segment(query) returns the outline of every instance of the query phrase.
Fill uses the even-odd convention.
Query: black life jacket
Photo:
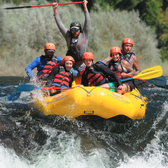
[[[42,76],[41,80],[42,79],[45,80],[51,72],[55,66],[59,65],[59,63],[57,63],[57,60],[56,56],[52,56],[54,57],[51,59],[46,58],[48,57],[42,56],[41,59],[40,64],[43,58],[44,59],[45,59],[46,64],[45,64],[43,68],[38,74],[38,76]]]
[[[52,80],[52,85],[59,87],[67,87],[65,88],[69,87],[70,81],[72,76],[72,72],[71,71],[67,72],[63,66],[60,66],[60,68],[59,73],[55,75],[53,82]]]
[[[112,60],[111,60],[108,66],[109,68],[117,74],[119,78],[122,78],[121,73],[124,72],[123,65],[122,67],[121,60],[116,61],[116,62]]]
[[[83,53],[80,52],[77,48],[77,41],[74,43],[72,43],[72,39],[71,37],[70,43],[70,47],[67,52],[66,55],[68,55],[72,56],[75,60],[75,62],[79,62],[82,61],[82,57]]]
[[[89,66],[87,78],[89,82],[89,85],[93,86],[97,86],[105,83],[106,81],[105,75],[101,72],[96,71],[93,66],[93,64],[90,68]]]
[[[129,59],[130,60],[133,54],[134,55],[136,54],[134,52],[130,52],[127,54],[123,54],[122,52],[121,57],[121,61],[123,59],[129,62],[130,63]]]

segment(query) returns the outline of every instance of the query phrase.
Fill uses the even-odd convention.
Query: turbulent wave
[[[15,102],[11,102],[0,100],[0,167],[6,168],[10,167],[41,168],[45,167],[68,168],[74,167],[87,168],[117,168],[160,167],[168,167],[167,158],[168,145],[167,128],[168,130],[167,122],[168,100],[167,96],[168,92],[164,89],[156,88],[141,88],[142,95],[148,97],[148,102],[146,114],[144,118],[138,121],[132,123],[122,124],[115,123],[109,120],[98,121],[72,121],[62,117],[56,116],[43,116],[40,112],[35,109],[30,107],[27,103],[30,97],[29,93],[22,93],[19,99]],[[0,84],[1,92],[1,96],[5,96],[14,92],[19,83],[9,84],[4,82]]]

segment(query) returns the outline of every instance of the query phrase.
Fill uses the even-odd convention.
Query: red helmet
[[[110,50],[110,55],[113,54],[119,54],[117,53],[121,54],[121,49],[118,47],[112,47]]]
[[[49,52],[55,52],[56,48],[54,44],[52,43],[46,43],[44,47],[44,53],[47,49]]]
[[[71,56],[65,56],[62,60],[62,64],[64,64],[66,60],[67,61],[72,61],[74,66],[75,62],[75,61],[73,57]]]
[[[122,48],[123,46],[123,44],[131,44],[133,47],[133,40],[130,38],[127,38],[123,39],[122,44]]]
[[[90,52],[85,52],[82,57],[82,61],[84,59],[89,59],[94,60],[94,57],[92,53]]]

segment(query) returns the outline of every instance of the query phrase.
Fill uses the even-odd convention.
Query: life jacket
[[[56,55],[55,57],[54,55],[52,59],[49,59],[44,56],[42,56],[41,59],[40,64],[44,58],[46,63],[40,72],[39,71],[38,76],[41,76],[43,80],[46,79],[49,74],[50,74],[54,67],[55,67],[61,63],[57,63],[57,60]]]
[[[88,80],[90,85],[93,86],[97,86],[105,83],[106,81],[105,75],[101,72],[99,72],[94,69],[93,64],[90,68],[89,66],[87,78]]]
[[[120,59],[121,57],[121,61],[123,59],[129,62],[130,63],[129,59],[130,60],[133,54],[134,55],[136,54],[134,52],[130,52],[126,54],[123,54],[122,52]]]
[[[67,87],[65,88],[69,87],[71,76],[72,78],[72,72],[71,71],[67,72],[63,66],[60,66],[60,69],[58,74],[56,74],[52,82],[52,85],[59,87]]]
[[[108,67],[117,74],[119,78],[122,78],[121,74],[122,72],[126,72],[126,71],[122,65],[121,62],[121,60],[114,62],[116,61],[111,60]]]
[[[72,39],[71,37],[70,43],[70,47],[67,52],[66,55],[68,55],[72,56],[75,60],[75,62],[79,62],[82,61],[82,57],[83,53],[80,52],[77,48],[77,42],[78,42],[77,40],[74,44],[72,41]]]

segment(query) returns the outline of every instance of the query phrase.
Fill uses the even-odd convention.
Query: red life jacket
[[[89,82],[90,85],[93,86],[97,86],[102,84],[106,82],[104,81],[106,81],[104,76],[102,72],[99,72],[95,70],[93,66],[92,65],[89,69],[89,72],[87,78]]]
[[[70,79],[70,77],[72,74],[71,70],[70,72],[66,72],[64,67],[62,66],[60,66],[60,72],[57,74],[56,74],[54,79],[52,83],[52,85],[54,85],[60,87],[69,87]]]
[[[44,73],[49,74],[50,74],[53,68],[57,63],[57,58],[54,57],[51,61],[47,62],[45,66],[43,67],[42,74]]]
[[[43,68],[39,73],[38,71],[38,79],[42,80],[46,80],[46,79],[53,69],[55,67],[59,65],[61,63],[57,63],[57,59],[55,55],[51,60],[46,60],[48,59],[44,56],[42,56],[41,59],[40,64],[43,58],[44,60],[45,58],[46,63]]]

